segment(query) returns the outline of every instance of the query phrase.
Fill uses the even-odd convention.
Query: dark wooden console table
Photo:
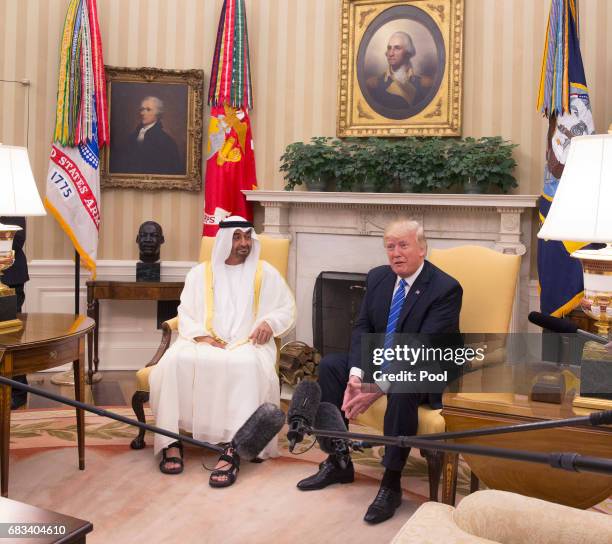
[[[100,314],[99,307],[99,301],[104,299],[113,300],[147,300],[168,301],[179,300],[185,282],[164,282],[111,281],[98,279],[87,281],[87,315],[93,319],[96,325],[88,343],[88,368],[90,384],[93,373],[97,372],[99,364],[98,350]]]
[[[85,337],[94,327],[94,321],[82,315],[50,313],[29,313],[18,315],[23,322],[23,327],[17,331],[0,334],[0,373],[6,377],[31,373],[56,367],[68,363],[73,363],[75,390],[75,400],[84,402],[84,378],[83,365],[85,346]],[[8,495],[11,387],[2,385],[0,389],[0,419],[1,423],[0,436],[1,441],[0,454],[1,483],[0,488],[2,496]],[[79,469],[84,470],[85,440],[84,415],[83,409],[76,409]]]
[[[0,542],[5,543],[20,543],[25,544],[29,542],[40,544],[84,544],[86,540],[86,535],[94,529],[91,522],[6,498],[0,498]]]

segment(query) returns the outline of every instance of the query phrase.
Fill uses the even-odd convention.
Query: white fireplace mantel
[[[512,332],[525,331],[528,306],[529,265],[533,213],[523,213],[537,206],[538,195],[499,195],[363,193],[292,191],[258,191],[244,191],[247,200],[259,203],[264,209],[264,233],[274,237],[286,237],[292,240],[289,259],[288,281],[295,293],[298,307],[297,339],[312,342],[312,293],[317,275],[322,271],[364,272],[386,261],[381,241],[385,226],[395,217],[408,216],[420,221],[424,227],[429,247],[443,248],[466,244],[477,244],[505,253],[524,255],[511,326]]]

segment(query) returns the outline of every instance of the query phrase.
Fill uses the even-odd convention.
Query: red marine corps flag
[[[252,208],[240,190],[257,188],[253,142],[248,112],[252,107],[252,95],[245,7],[244,0],[224,0],[221,12],[212,67],[208,102],[211,107],[211,116],[208,134],[203,235],[215,237],[219,221],[230,215],[239,215],[252,221]]]
[[[61,44],[55,129],[50,156],[45,203],[47,210],[54,216],[71,240],[82,261],[95,278],[99,227],[100,227],[99,149],[109,141],[104,66],[101,41],[98,23],[96,0],[71,0],[67,12]]]

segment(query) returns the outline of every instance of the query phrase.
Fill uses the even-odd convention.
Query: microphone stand
[[[466,454],[496,457],[505,459],[530,462],[543,464],[573,472],[580,472],[587,471],[612,475],[612,460],[608,459],[586,456],[575,453],[567,452],[541,453],[484,446],[457,444],[448,444],[444,442],[429,439],[403,436],[391,437],[341,431],[334,431],[318,429],[310,427],[306,429],[306,433],[319,437],[338,438],[349,440],[359,440],[374,444],[396,446],[405,448],[412,447],[423,449],[438,450]]]
[[[105,417],[118,421],[178,440],[195,445],[199,447],[213,451],[220,454],[224,453],[224,448],[210,443],[197,440],[191,437],[175,433],[159,427],[136,421],[126,417],[88,404],[51,393],[35,387],[17,382],[6,377],[0,376],[0,384],[13,387],[22,390],[65,404]]]

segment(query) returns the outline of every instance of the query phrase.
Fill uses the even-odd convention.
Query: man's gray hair
[[[406,57],[409,59],[413,57],[416,53],[416,50],[414,46],[413,41],[411,37],[407,32],[401,31],[396,31],[391,35],[390,39],[396,36],[401,37],[404,42],[405,47],[406,51]]]
[[[160,116],[163,114],[164,110],[164,104],[162,100],[154,96],[147,96],[142,100],[141,104],[148,100],[154,103],[155,106],[157,111],[157,115]]]
[[[427,242],[423,226],[418,221],[403,217],[394,220],[388,224],[384,231],[383,240],[388,236],[400,236],[404,234],[415,232],[416,234],[416,242],[427,252]]]

